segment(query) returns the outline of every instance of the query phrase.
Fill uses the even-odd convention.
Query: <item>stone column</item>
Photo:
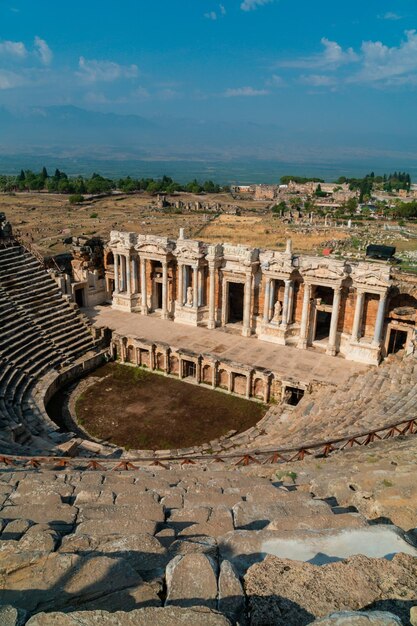
[[[266,325],[269,323],[270,319],[270,295],[271,279],[268,277],[266,277],[265,289],[264,296],[264,324]]]
[[[208,323],[207,327],[210,329],[214,329],[216,325],[215,298],[216,300],[215,285],[215,267],[210,265],[209,270],[209,316]]]
[[[200,268],[199,281],[200,279],[199,286],[199,306],[203,306],[206,304],[205,291],[206,284],[205,279],[206,275],[205,266],[204,266]]]
[[[244,289],[244,303],[243,320],[243,324],[242,335],[248,337],[251,335],[251,317],[252,281],[252,274],[248,274],[246,278]]]
[[[121,281],[120,288],[121,286],[121,291],[124,292],[126,291],[126,259],[125,255],[121,255]]]
[[[228,317],[228,285],[227,281],[224,277],[222,283],[222,297],[221,320],[221,325],[224,326],[226,325]]]
[[[232,393],[233,385],[233,373],[234,372],[230,371],[228,373],[228,392],[231,393]]]
[[[285,282],[284,300],[283,305],[282,314],[282,318],[280,326],[285,329],[287,327],[288,319],[289,300],[290,292],[290,287],[292,282],[290,279],[286,279]]]
[[[137,257],[133,257],[131,261],[132,268],[133,286],[133,294],[137,294],[139,290],[138,279],[138,261]]]
[[[289,301],[288,305],[287,324],[289,325],[293,323],[293,318],[294,296],[294,291],[295,287],[294,282],[292,279],[290,282]]]
[[[251,395],[252,379],[252,372],[248,372],[247,376],[246,385],[246,398],[248,398],[249,399]]]
[[[365,294],[362,290],[357,290],[357,297],[354,317],[351,340],[355,342],[358,342],[360,338],[361,334],[361,324],[362,320],[364,299]]]
[[[328,355],[335,356],[337,351],[336,348],[337,330],[339,315],[341,295],[342,288],[339,286],[334,289],[334,293],[331,318],[329,336],[328,346],[326,352]]]
[[[217,385],[217,362],[213,362],[212,369],[212,385],[214,389]]]
[[[183,277],[184,279],[184,267],[182,263],[178,263],[177,267],[178,279],[178,284],[177,301],[180,306],[183,306],[184,302],[183,296],[184,294]]]
[[[198,306],[198,274],[199,274],[197,266],[193,266],[193,307],[197,308]]]
[[[168,317],[168,283],[167,262],[163,260],[162,265],[163,274],[162,277],[162,318],[165,319]]]
[[[183,286],[182,303],[187,302],[187,291],[188,287],[190,284],[189,277],[190,279],[190,266],[183,265],[182,268],[183,284],[182,282]]]
[[[309,315],[311,292],[311,285],[308,283],[304,283],[304,290],[303,305],[301,322],[300,335],[297,347],[303,349],[307,348],[308,327]]]
[[[131,284],[131,263],[129,257],[125,257],[126,280],[126,288],[128,295],[131,295],[132,291]]]
[[[386,301],[387,297],[387,292],[385,292],[380,294],[380,298],[379,303],[377,315],[375,327],[374,337],[373,338],[372,345],[379,348],[381,341],[384,322]]]
[[[146,259],[141,257],[140,262],[141,285],[141,292],[142,310],[142,314],[145,315],[148,313],[147,301],[147,297],[146,274]]]
[[[114,288],[115,293],[119,293],[119,256],[118,254],[114,254],[114,274],[115,290]]]

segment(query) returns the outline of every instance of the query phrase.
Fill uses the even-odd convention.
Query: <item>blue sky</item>
[[[66,3],[26,0],[0,0],[0,104],[10,108],[33,106],[74,105],[91,110],[156,117],[188,119],[203,123],[213,121],[273,124],[287,133],[306,132],[306,142],[319,140],[325,133],[330,143],[362,132],[397,138],[407,151],[411,136],[417,129],[416,103],[417,83],[417,3],[413,0],[352,0],[348,3],[326,0],[224,0],[220,3],[210,0],[88,0]]]

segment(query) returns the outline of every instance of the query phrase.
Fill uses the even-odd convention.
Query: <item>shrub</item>
[[[84,196],[81,194],[73,194],[69,196],[69,203],[73,205],[76,204],[82,203],[84,200]]]

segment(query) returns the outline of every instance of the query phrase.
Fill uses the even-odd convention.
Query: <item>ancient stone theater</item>
[[[302,351],[312,346],[333,356],[340,354],[347,359],[367,364],[378,364],[385,356],[401,347],[410,347],[414,339],[416,320],[416,301],[417,281],[410,275],[401,274],[385,262],[358,261],[294,254],[289,240],[285,251],[263,250],[242,245],[210,244],[184,238],[182,230],[177,240],[149,235],[112,231],[105,259],[106,294],[114,309],[147,315],[154,314],[174,322],[210,328],[222,327],[240,332],[245,337],[256,336],[259,340],[297,347]]]

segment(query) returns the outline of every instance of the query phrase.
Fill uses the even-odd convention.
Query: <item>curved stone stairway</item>
[[[0,248],[0,451],[4,453],[23,453],[30,450],[48,451],[57,442],[55,425],[45,418],[32,396],[33,390],[42,377],[52,371],[62,371],[88,352],[97,349],[86,320],[63,297],[52,277],[43,269],[37,259],[19,244]]]
[[[364,433],[416,417],[417,413],[417,358],[413,355],[407,356],[402,352],[395,355],[391,355],[378,367],[369,368],[365,373],[353,374],[342,387],[319,387],[310,394],[306,394],[296,407],[287,407],[282,405],[272,406],[262,424],[265,432],[252,441],[249,447],[255,448],[282,447],[300,447],[328,440],[335,440],[360,433]]]

